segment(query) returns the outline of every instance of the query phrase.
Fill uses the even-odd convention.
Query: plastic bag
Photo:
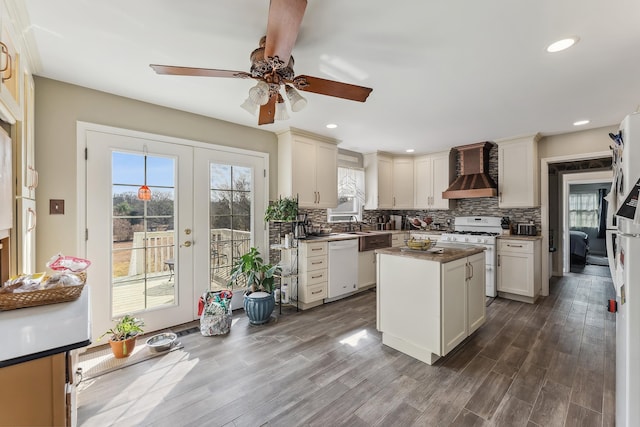
[[[232,321],[231,300],[232,292],[228,290],[220,291],[206,291],[200,299],[202,304],[202,310],[200,320],[200,331],[203,336],[210,336],[221,335],[229,333]]]

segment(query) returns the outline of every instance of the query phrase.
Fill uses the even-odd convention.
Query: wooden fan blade
[[[365,102],[365,101],[373,89],[365,87],[309,76],[302,75],[294,78],[293,85],[299,90],[357,101],[361,102]]]
[[[151,64],[150,67],[158,74],[188,76],[220,77],[231,78],[251,78],[251,74],[241,71],[224,70],[200,68],[186,67]]]
[[[271,0],[270,3],[264,54],[265,58],[273,58],[277,57],[282,67],[286,66],[289,62],[292,50],[298,35],[300,26],[307,4],[307,0]]]
[[[273,95],[266,104],[260,107],[259,119],[258,123],[259,125],[268,124],[274,123],[275,111],[277,95]]]

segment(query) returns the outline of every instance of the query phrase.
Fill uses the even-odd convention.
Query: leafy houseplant
[[[105,332],[99,339],[103,338],[106,335],[111,335],[109,342],[115,357],[117,358],[128,357],[133,351],[135,347],[135,340],[137,335],[143,332],[144,323],[142,319],[136,318],[128,314],[117,320],[115,326]]]
[[[273,293],[275,285],[275,277],[281,270],[279,265],[273,265],[264,262],[257,248],[251,247],[249,251],[240,257],[236,262],[231,271],[231,276],[229,282],[229,286],[240,277],[246,278],[248,288],[244,296],[243,306],[251,324],[262,324],[268,322],[275,306],[275,301]]]
[[[231,275],[228,286],[231,286],[239,277],[245,277],[247,282],[248,289],[246,293],[247,295],[253,292],[263,291],[270,294],[273,293],[275,282],[275,275],[279,274],[281,270],[280,265],[265,264],[257,248],[251,246],[250,250],[239,258],[237,260],[231,271]]]
[[[298,203],[296,199],[291,197],[285,197],[277,200],[270,204],[266,209],[264,218],[265,222],[274,221],[293,221],[297,219],[298,209]]]

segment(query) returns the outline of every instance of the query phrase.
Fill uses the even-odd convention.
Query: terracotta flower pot
[[[110,345],[115,358],[125,358],[130,356],[134,350],[136,342],[136,337],[132,337],[125,340],[119,340],[117,341],[109,340]]]

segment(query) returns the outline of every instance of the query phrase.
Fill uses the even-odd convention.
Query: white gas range
[[[476,246],[481,246],[485,248],[486,291],[486,295],[492,297],[497,297],[495,269],[496,269],[496,237],[502,234],[501,217],[455,217],[454,222],[454,232],[443,233],[439,240],[439,244],[445,245],[449,243],[459,243]]]

